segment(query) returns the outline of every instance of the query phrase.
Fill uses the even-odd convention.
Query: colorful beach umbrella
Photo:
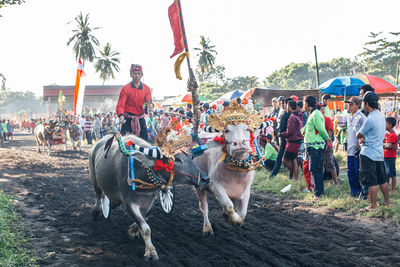
[[[398,85],[395,84],[383,78],[367,74],[363,74],[356,77],[361,80],[366,84],[370,84],[375,90],[375,93],[379,94],[386,93],[394,93],[397,91]]]
[[[358,96],[359,94],[360,87],[365,84],[363,81],[355,77],[351,76],[344,76],[342,77],[337,77],[329,80],[321,84],[318,88],[325,94],[327,94],[339,96]]]
[[[181,100],[181,102],[190,103],[194,102],[192,100],[192,95],[191,93],[187,93]],[[199,101],[206,101],[208,100],[204,97],[200,95],[198,97]]]
[[[243,94],[243,91],[239,90],[235,90],[228,92],[218,98],[220,100],[225,100],[229,101],[239,97]]]

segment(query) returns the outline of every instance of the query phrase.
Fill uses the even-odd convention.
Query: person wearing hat
[[[143,76],[142,66],[136,64],[132,64],[130,70],[130,74],[132,81],[124,86],[121,90],[116,108],[116,113],[121,121],[126,122],[122,125],[121,134],[126,135],[132,133],[147,141],[148,137],[146,122],[144,115],[149,113],[151,106],[152,100],[150,88],[140,81]]]
[[[384,158],[383,142],[385,135],[386,124],[384,115],[378,110],[379,106],[378,102],[379,98],[374,92],[368,92],[364,94],[363,100],[365,111],[369,114],[363,125],[356,135],[361,145],[360,158],[360,178],[361,184],[369,187],[370,205],[361,211],[373,210],[377,208],[377,198],[378,184],[383,195],[386,206],[390,206],[389,194],[385,171]]]
[[[209,108],[209,103],[205,102],[207,103],[204,103],[202,107],[203,107],[203,113],[201,113],[201,117],[200,119],[201,123],[205,123],[203,124],[208,125],[208,116],[211,112]]]
[[[353,96],[348,100],[344,102],[347,103],[350,114],[347,120],[347,130],[348,134],[347,151],[347,171],[350,188],[350,195],[353,197],[366,197],[362,190],[359,180],[359,159],[360,145],[356,136],[356,134],[360,129],[367,117],[360,111],[362,99],[356,96]]]

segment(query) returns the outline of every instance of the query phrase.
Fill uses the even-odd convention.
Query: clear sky
[[[187,76],[186,67],[182,71],[184,81],[176,80],[173,70],[174,59],[169,58],[173,51],[173,38],[168,17],[168,7],[174,0],[116,0],[112,1],[98,0],[26,0],[26,4],[1,9],[0,28],[0,72],[7,77],[7,86],[14,90],[34,91],[38,95],[42,95],[43,86],[55,83],[61,85],[73,85],[75,81],[76,63],[72,48],[65,45],[75,24],[66,24],[81,12],[85,13],[90,12],[90,24],[102,28],[94,32],[103,47],[109,41],[113,48],[121,53],[121,71],[116,75],[116,79],[107,81],[106,84],[125,84],[129,82],[129,67],[131,63],[143,64],[144,74],[144,82],[154,89],[154,96],[173,95],[185,92]],[[218,51],[217,64],[224,64],[228,77],[243,75],[255,75],[262,80],[270,73],[292,62],[314,62],[313,46],[317,44],[319,61],[324,61],[336,57],[352,57],[362,51],[362,45],[371,31],[400,31],[398,16],[400,9],[400,0],[277,0],[273,1],[265,0],[181,0],[189,47],[198,47],[200,34],[209,37]],[[103,84],[91,65],[86,64],[87,84]]]

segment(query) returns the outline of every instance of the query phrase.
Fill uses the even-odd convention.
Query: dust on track
[[[359,220],[336,215],[331,212],[316,211],[296,201],[258,192],[251,195],[248,215],[243,226],[236,228],[226,223],[222,216],[222,210],[214,198],[209,196],[210,217],[215,233],[214,237],[202,236],[202,218],[194,192],[190,187],[178,186],[176,204],[172,215],[165,215],[157,202],[148,221],[152,231],[153,242],[160,256],[160,261],[155,264],[143,261],[144,245],[142,239],[129,240],[126,231],[132,220],[120,206],[112,211],[109,220],[101,218],[94,221],[89,211],[94,201],[94,195],[88,174],[87,147],[83,152],[71,151],[64,152],[61,145],[54,146],[52,157],[36,153],[33,137],[27,134],[17,133],[14,141],[7,144],[7,148],[0,149],[0,185],[6,192],[15,196],[17,206],[21,212],[28,235],[32,236],[31,247],[41,259],[39,265],[84,266],[215,266],[293,266],[306,265],[319,266],[340,265],[345,266],[374,265],[391,266],[400,264],[400,231],[395,225],[374,220]]]

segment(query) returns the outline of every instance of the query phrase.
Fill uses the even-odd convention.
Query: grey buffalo
[[[135,222],[128,228],[128,234],[131,238],[135,238],[140,234],[144,240],[145,246],[145,250],[144,257],[147,259],[158,260],[158,255],[151,239],[151,229],[147,222],[148,217],[158,193],[158,189],[140,189],[132,190],[132,187],[128,185],[128,158],[121,153],[117,142],[113,142],[105,158],[106,152],[104,148],[111,135],[108,135],[99,141],[91,150],[89,154],[89,171],[95,194],[95,204],[92,210],[92,215],[97,216],[101,210],[101,200],[104,193],[110,200],[112,209],[121,204],[133,218]],[[128,140],[132,140],[137,150],[131,153],[134,157],[135,177],[146,177],[146,171],[153,167],[156,161],[155,157],[162,156],[161,151],[158,147],[156,153],[149,153],[151,145],[138,137],[134,136],[128,136],[122,138],[125,145]],[[191,154],[179,153],[175,155],[174,168],[175,174],[174,183],[192,185],[198,187],[198,178],[207,178],[206,174],[200,170],[192,160]],[[170,173],[165,170],[154,170],[154,174],[165,184],[170,179]],[[164,157],[162,162],[167,163],[167,159]]]

